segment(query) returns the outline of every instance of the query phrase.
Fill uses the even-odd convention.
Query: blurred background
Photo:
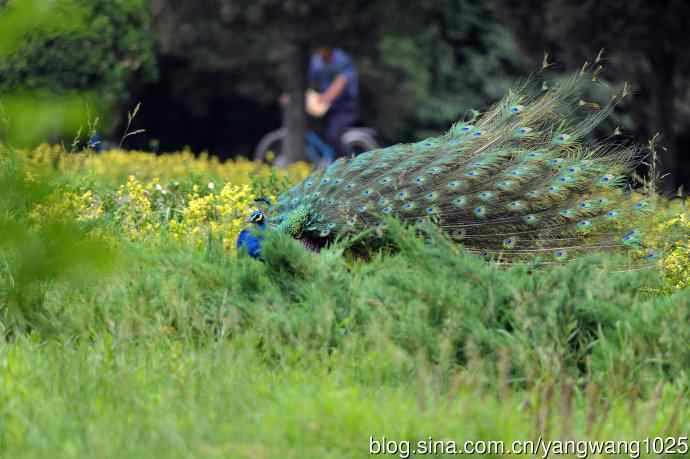
[[[126,139],[125,148],[164,152],[190,148],[228,158],[240,155],[249,157],[264,134],[287,123],[301,140],[306,121],[301,104],[284,118],[278,99],[281,94],[301,95],[308,85],[307,72],[311,55],[321,46],[340,48],[350,55],[359,77],[360,125],[373,127],[382,146],[441,133],[453,122],[498,100],[515,82],[540,69],[546,52],[554,73],[568,75],[600,56],[601,80],[616,88],[629,81],[633,93],[602,129],[612,132],[619,126],[626,138],[644,145],[656,134],[664,190],[670,194],[690,184],[690,54],[687,49],[687,28],[690,23],[690,3],[684,1],[512,0],[353,0],[349,1],[275,0],[0,0],[0,139],[19,145],[44,141],[71,142],[78,128],[95,131],[117,144],[128,125],[134,107],[141,104],[129,130],[146,130]]]

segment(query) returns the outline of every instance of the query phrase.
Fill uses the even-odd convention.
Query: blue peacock
[[[634,214],[647,211],[648,202],[631,200],[627,178],[640,161],[639,148],[610,140],[587,140],[588,136],[610,113],[626,93],[613,95],[604,107],[581,99],[583,86],[592,82],[591,74],[580,72],[557,85],[543,86],[529,80],[512,90],[498,103],[471,121],[458,122],[444,135],[416,142],[369,151],[354,158],[341,158],[324,169],[315,171],[304,181],[279,197],[277,202],[264,210],[256,210],[250,218],[255,226],[240,233],[237,245],[254,257],[260,257],[263,234],[270,230],[288,234],[315,251],[339,237],[366,234],[371,245],[385,236],[386,224],[390,216],[412,225],[433,223],[467,249],[487,257],[523,258],[537,256],[555,261],[563,261],[588,251],[616,249],[639,245],[640,231],[625,226]]]

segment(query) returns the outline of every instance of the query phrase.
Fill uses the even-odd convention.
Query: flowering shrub
[[[41,221],[47,218],[54,219],[58,219],[62,217],[74,218],[79,221],[84,221],[93,220],[101,216],[103,212],[102,206],[91,191],[87,191],[80,193],[69,191],[62,191],[51,196],[49,202],[45,204],[37,204],[29,215],[33,224],[40,225]]]
[[[234,244],[238,235],[245,223],[246,216],[251,210],[256,196],[248,185],[241,185],[225,184],[219,193],[210,193],[204,196],[194,194],[190,195],[190,199],[179,220],[172,220],[170,226],[171,232],[176,238],[189,240],[198,245],[208,236],[219,235],[222,239],[224,247],[229,250],[234,250]]]
[[[666,241],[664,245],[665,256],[661,259],[661,266],[668,285],[675,289],[682,289],[690,286],[690,217],[688,213],[679,213],[672,218],[660,224],[658,230],[658,234],[678,234],[680,237],[674,238],[670,241]]]
[[[155,241],[167,237],[199,247],[211,237],[220,239],[227,250],[232,252],[235,248],[234,244],[241,229],[246,225],[245,219],[256,206],[255,201],[257,196],[251,185],[227,183],[217,187],[214,182],[209,182],[203,187],[194,183],[189,190],[175,181],[163,186],[159,179],[155,178],[147,183],[142,183],[134,176],[130,176],[125,184],[120,186],[112,199],[107,199],[105,215],[110,217],[122,234],[134,241]],[[274,195],[264,196],[275,200]]]
[[[97,154],[91,152],[67,153],[61,146],[42,145],[32,151],[23,152],[36,166],[51,166],[67,176],[87,176],[104,185],[119,185],[125,183],[131,175],[136,176],[139,181],[147,182],[157,179],[163,182],[175,180],[180,181],[195,177],[201,180],[217,182],[229,182],[237,185],[250,184],[255,177],[267,178],[274,172],[280,180],[289,177],[295,182],[306,178],[310,171],[309,165],[301,162],[291,166],[286,170],[274,170],[267,166],[242,158],[222,162],[216,157],[203,153],[196,157],[190,150],[159,155],[137,151],[112,150]]]
[[[673,200],[667,200],[659,198],[652,212],[647,213],[644,218],[640,218],[636,223],[644,234],[643,241],[645,247],[643,256],[647,253],[654,255],[647,258],[656,260],[666,282],[663,290],[670,291],[690,287],[690,213],[688,209],[689,202],[677,199]]]
[[[275,201],[276,196],[289,185],[305,178],[311,170],[306,163],[298,163],[285,170],[278,170],[242,158],[224,162],[205,154],[196,156],[188,150],[163,155],[115,150],[97,154],[90,152],[68,153],[60,146],[43,145],[32,151],[23,152],[35,169],[50,167],[60,172],[69,184],[52,197],[49,203],[38,206],[32,211],[32,221],[38,225],[42,218],[59,216],[76,217],[79,221],[99,219],[111,225],[113,232],[134,241],[153,243],[168,238],[201,247],[209,238],[220,239],[227,251],[233,251],[238,232],[246,225],[245,219],[257,205],[254,200],[261,196]],[[29,171],[26,180],[35,180]]]

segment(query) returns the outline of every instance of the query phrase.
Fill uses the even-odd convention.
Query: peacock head
[[[237,247],[239,251],[245,249],[253,258],[259,258],[264,237],[264,232],[269,229],[286,234],[296,239],[301,240],[304,230],[308,225],[311,214],[307,206],[300,206],[284,215],[269,219],[266,215],[263,210],[258,209],[253,211],[247,219],[247,223],[253,223],[252,227],[242,230],[239,235],[237,241]],[[310,247],[306,243],[305,246]]]
[[[265,225],[266,219],[265,213],[262,210],[258,209],[253,211],[249,217],[247,218],[247,222],[255,224],[260,226]]]
[[[261,210],[254,210],[246,221],[253,224],[252,227],[244,229],[239,233],[236,243],[237,251],[245,251],[251,258],[260,258],[262,245],[264,238],[263,234],[266,227],[266,218],[264,212]]]

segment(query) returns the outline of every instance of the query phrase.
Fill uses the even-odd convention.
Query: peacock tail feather
[[[626,192],[626,177],[639,162],[639,149],[607,140],[587,140],[593,129],[608,116],[621,97],[616,95],[603,107],[579,100],[583,85],[592,83],[587,74],[579,73],[561,84],[542,90],[529,81],[510,91],[502,100],[471,122],[458,122],[443,136],[366,152],[354,158],[341,158],[325,169],[315,171],[303,182],[282,195],[268,213],[270,226],[301,240],[311,247],[322,246],[337,237],[356,234],[368,229],[383,229],[388,217],[395,217],[408,224],[421,224],[431,221],[468,249],[486,256],[517,257],[546,256],[555,261],[563,261],[585,251],[625,248],[639,244],[639,232],[625,226],[634,214],[647,211],[648,207],[644,202],[633,203]],[[371,238],[381,237],[382,231],[371,231]]]

